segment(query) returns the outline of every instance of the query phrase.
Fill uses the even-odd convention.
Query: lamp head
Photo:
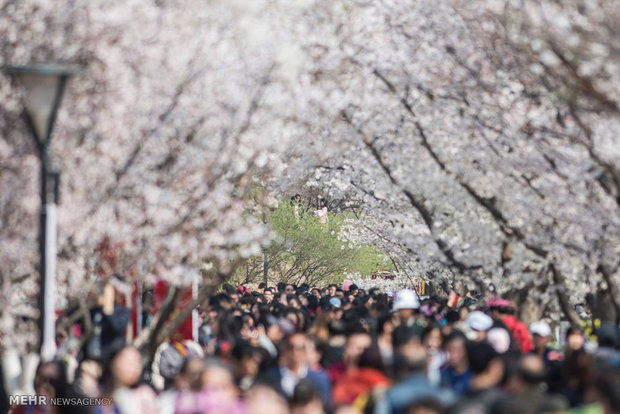
[[[80,67],[45,64],[43,65],[15,66],[7,66],[3,68],[4,73],[10,76],[21,90],[21,96],[25,114],[28,122],[36,139],[38,145],[44,146],[48,143],[67,79],[83,71]]]

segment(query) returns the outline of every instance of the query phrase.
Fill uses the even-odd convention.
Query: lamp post
[[[39,239],[40,259],[40,287],[38,299],[40,314],[39,320],[40,338],[40,354],[42,362],[48,361],[54,358],[55,324],[54,310],[56,281],[55,277],[56,259],[56,206],[58,202],[58,190],[60,173],[51,169],[50,158],[50,149],[53,127],[67,81],[71,76],[80,72],[81,68],[55,65],[34,65],[30,66],[8,66],[3,68],[5,73],[11,77],[20,90],[24,111],[24,118],[32,134],[41,164],[40,177],[40,195],[41,199]]]
[[[267,287],[269,282],[268,279],[269,257],[268,252],[268,248],[266,245],[263,249],[263,256],[264,254],[263,261],[263,281]],[[266,214],[263,210],[263,223],[266,228],[267,225],[267,221]]]

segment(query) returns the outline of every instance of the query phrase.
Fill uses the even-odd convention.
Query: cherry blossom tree
[[[490,282],[518,302],[529,320],[540,317],[543,310],[560,310],[577,323],[572,305],[592,294],[607,296],[612,312],[618,313],[618,188],[616,179],[618,160],[618,56],[613,42],[617,35],[617,11],[612,2],[526,2],[517,6],[510,2],[420,1],[413,5],[390,1],[364,2],[336,2],[321,9],[324,21],[337,28],[335,42],[318,46],[325,61],[324,82],[341,93],[340,117],[333,119],[329,134],[347,148],[309,178],[312,185],[329,186],[333,196],[356,189],[364,210],[358,224],[361,238],[382,239],[394,246],[389,250],[403,262],[422,265],[411,269],[434,281],[466,279],[484,289]]]
[[[202,276],[201,300],[233,272],[238,263],[259,251],[271,234],[251,212],[256,206],[249,190],[275,172],[281,174],[289,165],[281,157],[290,144],[308,135],[317,110],[312,107],[320,97],[305,71],[308,58],[298,46],[309,28],[301,18],[309,5],[299,2],[219,2],[134,0],[127,1],[95,1],[84,4],[31,1],[0,1],[0,65],[49,61],[82,64],[87,73],[72,80],[56,123],[53,146],[53,162],[62,174],[59,219],[58,308],[66,307],[70,298],[83,299],[113,272],[144,279],[164,278],[176,285],[187,284],[198,271]],[[37,161],[20,117],[21,109],[16,90],[4,79],[0,84],[0,172],[2,213],[0,267],[2,288],[1,347],[26,349],[36,342],[34,298],[38,287],[36,267]],[[139,342],[155,346],[182,320],[179,316],[166,328],[165,314]],[[111,261],[102,256],[102,246],[121,246],[117,257]],[[169,305],[173,310],[180,290],[171,289]],[[5,333],[18,329],[25,333],[18,338]]]

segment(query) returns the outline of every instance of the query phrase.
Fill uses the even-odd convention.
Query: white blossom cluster
[[[393,297],[399,290],[406,289],[415,289],[419,280],[407,278],[405,274],[393,273],[394,279],[390,279],[379,276],[374,279],[357,274],[347,274],[346,278],[352,281],[358,287],[368,292],[371,289],[378,289],[381,292]]]

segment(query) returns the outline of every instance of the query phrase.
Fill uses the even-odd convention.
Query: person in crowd
[[[329,381],[329,376],[327,372],[323,366],[324,355],[326,354],[326,347],[325,343],[321,341],[319,337],[313,336],[309,336],[307,343],[308,347],[307,351],[308,365],[310,370],[314,372],[322,378],[327,378]]]
[[[320,396],[325,406],[330,406],[331,392],[331,386],[328,378],[314,371],[309,368],[307,351],[308,347],[307,343],[308,339],[304,333],[298,332],[294,332],[282,340],[280,348],[278,364],[277,366],[269,370],[268,374],[278,387],[279,391],[288,398],[292,398],[296,385],[303,379],[307,379],[313,384],[317,392]]]
[[[202,400],[203,376],[206,368],[205,362],[202,358],[192,357],[185,361],[181,370],[177,375],[174,389],[164,391],[159,398],[159,414],[192,414],[201,408]]]
[[[387,387],[390,381],[378,347],[374,346],[369,346],[362,352],[357,363],[357,367],[346,371],[340,379],[335,384],[333,390],[333,403],[336,405],[349,404],[353,404],[359,408],[364,408],[368,402],[370,393],[378,387]]]
[[[470,312],[471,311],[469,307],[465,306],[460,306],[458,309],[458,313],[459,319],[456,325],[460,327],[464,324],[467,317]]]
[[[315,336],[320,339],[323,343],[327,343],[329,339],[330,335],[329,328],[332,321],[332,313],[327,310],[319,310],[316,314],[312,325],[309,329],[309,334]]]
[[[508,352],[519,354],[521,353],[515,349],[511,350],[511,339],[510,334],[505,328],[501,327],[492,327],[487,333],[486,341],[493,346],[493,347],[498,353],[498,354],[502,355]]]
[[[376,330],[376,342],[381,354],[385,366],[391,366],[393,361],[392,335],[394,328],[394,324],[392,315],[388,313],[384,313],[378,318]]]
[[[56,398],[62,399],[79,398],[84,397],[68,382],[65,368],[59,361],[52,361],[39,364],[36,370],[34,386],[37,399],[35,403],[12,407],[9,412],[12,414],[85,414],[89,412],[87,407],[81,405],[69,403],[55,406],[51,405],[51,399]]]
[[[563,359],[563,355],[558,351],[548,347],[552,334],[550,326],[544,321],[538,321],[530,324],[530,329],[533,339],[534,348],[532,352],[542,358],[546,365],[553,361],[558,361]]]
[[[114,274],[109,281],[104,287],[102,295],[98,299],[97,306],[91,310],[90,315],[94,332],[88,345],[86,350],[90,358],[100,360],[107,361],[112,353],[117,349],[125,344],[125,331],[128,325],[130,317],[130,311],[123,303],[127,295],[131,292],[131,288],[120,275]]]
[[[329,298],[328,302],[325,308],[331,312],[332,322],[336,321],[341,319],[343,315],[343,310],[342,303],[341,299],[340,299],[336,297],[333,297]]]
[[[355,284],[354,283],[349,286],[349,291],[348,289],[349,294],[353,296],[357,296],[360,291],[359,287]]]
[[[603,322],[597,332],[598,340],[598,348],[593,355],[597,366],[602,368],[609,367],[616,369],[620,369],[620,326],[618,323],[608,322]]]
[[[493,321],[491,317],[481,311],[471,311],[467,316],[465,321],[465,325],[468,329],[466,333],[467,337],[471,340],[475,342],[484,342],[487,336],[487,332],[491,329],[493,325]]]
[[[228,295],[233,305],[234,306],[236,306],[238,303],[239,305],[240,293],[237,291],[233,291],[228,294]]]
[[[289,408],[287,400],[270,384],[262,382],[257,382],[246,392],[245,401],[245,406],[248,414],[264,414],[267,412],[270,414],[289,414]]]
[[[428,354],[427,375],[432,384],[438,385],[440,383],[441,375],[440,371],[446,360],[446,356],[442,348],[443,336],[439,325],[432,320],[425,328],[422,333],[422,341],[426,349]]]
[[[564,362],[563,369],[563,376],[561,384],[562,389],[561,393],[569,402],[572,407],[578,407],[584,404],[587,390],[593,383],[595,375],[594,367],[595,367],[593,356],[589,354],[584,350],[578,350],[568,354]]]
[[[202,378],[202,390],[200,395],[202,398],[192,412],[209,413],[241,413],[245,412],[245,406],[243,402],[240,398],[240,393],[234,382],[234,376],[232,368],[218,359],[210,358],[205,361],[205,369]]]
[[[337,363],[332,365],[328,370],[330,379],[333,384],[339,381],[342,376],[347,372],[356,369],[358,365],[359,359],[365,349],[369,347],[372,342],[372,337],[366,332],[361,330],[350,332],[347,337],[343,352],[343,359]]]
[[[432,400],[444,408],[453,402],[453,394],[448,390],[434,386],[427,378],[426,374],[427,358],[427,352],[422,342],[422,328],[417,325],[409,326],[400,323],[394,330],[393,336],[394,352],[394,372],[397,383],[388,389],[383,397],[379,399],[374,409],[374,414],[393,413],[405,413],[408,408],[415,403],[424,400]]]
[[[489,414],[496,412],[492,409],[505,397],[498,386],[503,377],[504,371],[504,365],[499,355],[491,345],[483,341],[471,342],[467,344],[467,356],[472,373],[472,377],[467,390],[455,404],[447,411],[451,414],[468,414],[470,413]]]
[[[586,409],[590,408],[594,411],[601,412],[605,414],[611,414],[620,413],[620,372],[607,368],[596,375],[592,383],[586,392]]]
[[[156,395],[151,387],[141,382],[142,376],[142,364],[141,355],[135,347],[125,346],[114,352],[105,368],[101,378],[101,384],[102,396],[113,399],[114,405],[101,405],[95,409],[94,414],[150,414],[158,410]]]
[[[464,334],[459,331],[455,331],[445,338],[443,345],[444,349],[447,354],[447,362],[441,371],[441,383],[443,387],[450,389],[458,396],[464,394],[467,390],[471,379],[473,375],[469,366],[469,362],[467,358],[466,343],[467,340]]]
[[[231,352],[231,358],[235,376],[235,383],[242,393],[243,392],[247,391],[253,384],[257,378],[260,364],[262,359],[260,350],[246,340],[238,340],[235,344]]]
[[[267,304],[271,304],[274,297],[274,292],[273,288],[268,287],[264,289],[263,295],[265,299],[265,303]]]
[[[336,294],[336,290],[337,292],[338,286],[335,284],[330,284],[328,287],[328,296],[330,297],[334,297]]]
[[[74,382],[74,387],[78,393],[87,397],[96,397],[100,394],[99,379],[102,374],[102,365],[97,361],[86,359],[79,364]]]
[[[546,393],[545,381],[546,379],[546,367],[544,362],[540,356],[533,354],[527,354],[520,357],[518,362],[517,369],[509,378],[504,386],[504,390],[515,398],[513,406],[518,407],[519,412],[528,413],[549,413],[564,412],[569,409],[569,403],[565,398],[559,395],[551,395]]]
[[[582,328],[573,324],[566,332],[566,345],[565,350],[566,354],[583,349],[585,342],[584,332]]]
[[[397,292],[394,302],[392,310],[396,315],[398,319],[398,323],[409,325],[415,324],[417,321],[417,311],[420,307],[420,301],[416,292],[409,289],[404,289]]]
[[[314,213],[315,216],[319,218],[322,224],[327,224],[328,222],[328,214],[327,201],[326,199],[321,197],[319,200],[318,204],[318,208]]]
[[[195,357],[203,357],[202,348],[196,343],[190,340],[185,340],[178,331],[171,336],[170,340],[160,345],[156,351],[152,366],[152,379],[155,389],[159,391],[170,388],[173,384],[176,377],[186,360]]]
[[[302,379],[295,387],[290,405],[290,414],[314,414],[323,413],[325,409],[323,401],[320,395],[317,391],[314,383],[307,379]]]
[[[445,312],[445,316],[441,328],[444,338],[450,335],[453,331],[457,330],[457,325],[460,321],[459,312],[453,309],[449,309]]]
[[[508,329],[511,335],[519,346],[519,350],[523,353],[531,352],[533,349],[532,341],[526,325],[518,319],[516,318],[514,305],[507,300],[495,298],[487,302],[487,306],[491,309],[491,315],[495,321],[501,321],[504,327]]]

